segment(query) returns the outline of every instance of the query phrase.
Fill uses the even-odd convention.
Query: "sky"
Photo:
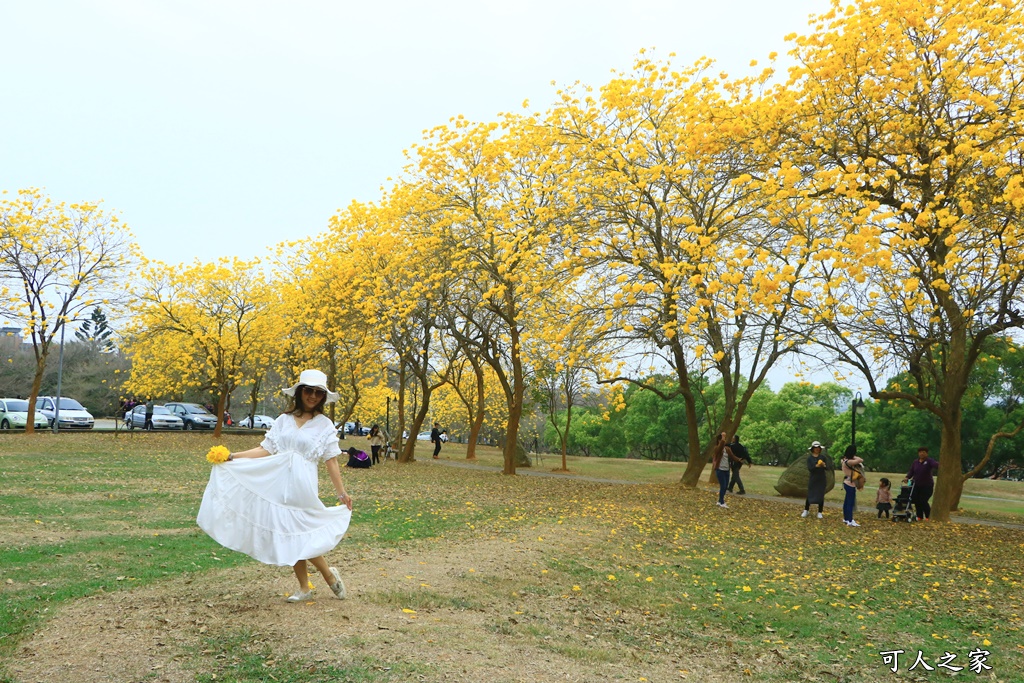
[[[598,87],[615,71],[628,71],[641,48],[685,66],[706,55],[731,75],[750,72],[749,61],[789,51],[786,34],[807,32],[808,15],[828,11],[828,1],[699,0],[520,0],[516,1],[462,0],[356,2],[231,0],[40,0],[0,4],[0,70],[5,96],[0,111],[0,191],[38,186],[60,201],[101,200],[130,226],[146,256],[170,263],[263,255],[270,246],[323,232],[332,214],[352,201],[373,201],[406,164],[403,151],[421,140],[423,131],[459,115],[486,122],[529,101],[531,111],[544,110],[555,100],[555,89],[578,81]]]
[[[356,2],[300,0],[40,0],[0,3],[0,74],[4,94],[0,114],[0,191],[37,187],[57,201],[101,200],[129,225],[146,257],[170,263],[265,255],[272,246],[325,231],[332,214],[354,201],[374,202],[407,162],[402,152],[421,140],[425,131],[461,114],[472,120],[493,121],[501,111],[544,110],[555,101],[556,89],[579,82],[600,88],[617,71],[629,71],[640,50],[682,66],[710,56],[720,70],[736,76],[760,70],[775,51],[785,67],[788,33],[807,33],[809,15],[829,10],[829,0],[675,0],[461,0]],[[770,382],[777,390],[796,370],[788,367],[774,371]]]

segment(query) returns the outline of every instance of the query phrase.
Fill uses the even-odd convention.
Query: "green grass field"
[[[196,603],[201,618],[159,617],[167,632],[146,675],[121,680],[279,681],[536,680],[629,680],[876,681],[892,675],[879,653],[902,648],[901,679],[921,672],[906,672],[919,649],[933,667],[944,653],[957,654],[954,665],[967,666],[971,650],[988,650],[986,675],[1001,681],[1024,681],[1024,531],[968,525],[901,525],[865,519],[860,530],[843,527],[834,512],[824,521],[799,519],[791,503],[733,498],[727,511],[716,508],[711,490],[684,491],[676,485],[682,464],[571,459],[573,474],[647,484],[626,486],[559,477],[515,477],[424,462],[342,472],[356,503],[352,527],[342,546],[352,598],[343,604],[352,622],[367,622],[346,635],[315,629],[334,602],[284,608],[279,594],[267,594],[261,580],[286,585],[287,570],[266,567],[214,544],[193,524],[209,467],[202,457],[212,437],[193,434],[0,435],[0,596],[0,681],[58,680],[48,669],[24,669],[27,653],[44,651],[50,636],[91,638],[90,604],[119,595],[160,596],[158,604]],[[971,482],[964,506],[978,514],[1015,514],[1023,497],[1012,482]],[[193,586],[221,582],[236,574],[257,585],[241,596],[192,598]],[[749,493],[771,494],[779,468],[744,469]],[[309,608],[301,646],[283,644],[296,608]],[[224,443],[235,450],[253,446],[253,436],[228,436]],[[500,465],[499,453],[483,448],[479,464]],[[443,456],[464,459],[464,447],[447,444]],[[535,469],[551,471],[561,462],[547,455]],[[90,676],[84,664],[75,680],[118,680]],[[417,459],[429,461],[429,444],[419,444]]]

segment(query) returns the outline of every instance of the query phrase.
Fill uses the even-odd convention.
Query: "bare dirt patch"
[[[349,587],[349,599],[339,602],[316,577],[315,599],[305,604],[287,604],[284,599],[295,583],[288,569],[254,565],[192,579],[169,580],[153,587],[94,596],[66,607],[19,648],[9,672],[19,681],[41,683],[75,681],[192,681],[196,674],[216,671],[217,662],[210,654],[211,639],[219,635],[244,633],[278,657],[313,666],[343,667],[377,661],[384,681],[388,667],[412,667],[417,681],[521,681],[704,680],[724,680],[710,652],[686,651],[679,643],[643,642],[644,614],[601,614],[574,601],[570,585],[563,596],[550,591],[531,592],[532,576],[540,573],[546,554],[580,540],[572,530],[558,527],[544,530],[544,543],[505,539],[423,541],[398,550],[371,550],[347,558],[345,543],[328,557],[341,571]],[[622,630],[635,632],[638,641],[629,645],[621,638]]]

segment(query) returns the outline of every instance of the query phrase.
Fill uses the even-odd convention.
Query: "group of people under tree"
[[[929,457],[928,448],[920,447],[916,458],[911,465],[902,483],[914,482],[910,499],[919,521],[929,520],[931,510],[929,502],[934,490],[934,475],[940,463]],[[806,464],[809,474],[804,510],[801,517],[809,516],[811,505],[818,505],[817,518],[822,519],[827,482],[826,472],[832,466],[819,441],[814,441],[809,449]],[[866,482],[863,458],[857,455],[856,446],[850,444],[845,451],[841,461],[844,491],[843,524],[854,527],[861,526],[854,519],[857,492],[863,488]],[[876,507],[879,519],[884,512],[887,519],[892,508],[891,483],[887,478],[881,478],[876,498]]]
[[[728,508],[725,499],[726,494],[738,486],[740,496],[746,493],[740,474],[743,464],[753,465],[748,449],[740,443],[739,435],[735,434],[730,442],[726,432],[721,432],[717,438],[712,461],[712,467],[719,484],[718,507]],[[930,457],[927,447],[921,447],[902,484],[913,483],[910,499],[918,520],[929,520],[931,511],[930,499],[934,491],[934,475],[940,463]],[[817,518],[824,518],[824,501],[828,486],[827,472],[832,468],[831,461],[824,453],[821,443],[815,440],[809,448],[806,463],[808,478],[804,509],[801,516],[809,517],[811,505],[818,505]],[[854,520],[857,492],[863,489],[866,482],[863,458],[857,455],[856,446],[850,444],[845,451],[841,461],[844,491],[843,523],[853,528],[861,525]],[[892,508],[891,483],[887,478],[881,478],[876,498],[879,519],[884,512],[887,519]]]

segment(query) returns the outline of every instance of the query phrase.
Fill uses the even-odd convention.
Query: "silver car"
[[[126,414],[126,426],[130,429],[139,428],[149,430],[182,430],[184,426],[183,421],[164,406],[153,406],[151,418],[147,421],[147,405],[138,405]]]
[[[0,400],[0,429],[4,430],[17,429],[23,429],[27,426],[28,406],[28,401],[23,399],[15,399],[5,398]],[[41,411],[36,410],[34,418],[34,427],[46,429],[49,425],[48,419]]]
[[[195,403],[173,402],[168,402],[165,405],[172,413],[181,418],[184,424],[184,429],[188,431],[196,429],[215,429],[218,421],[216,417],[202,406]]]

